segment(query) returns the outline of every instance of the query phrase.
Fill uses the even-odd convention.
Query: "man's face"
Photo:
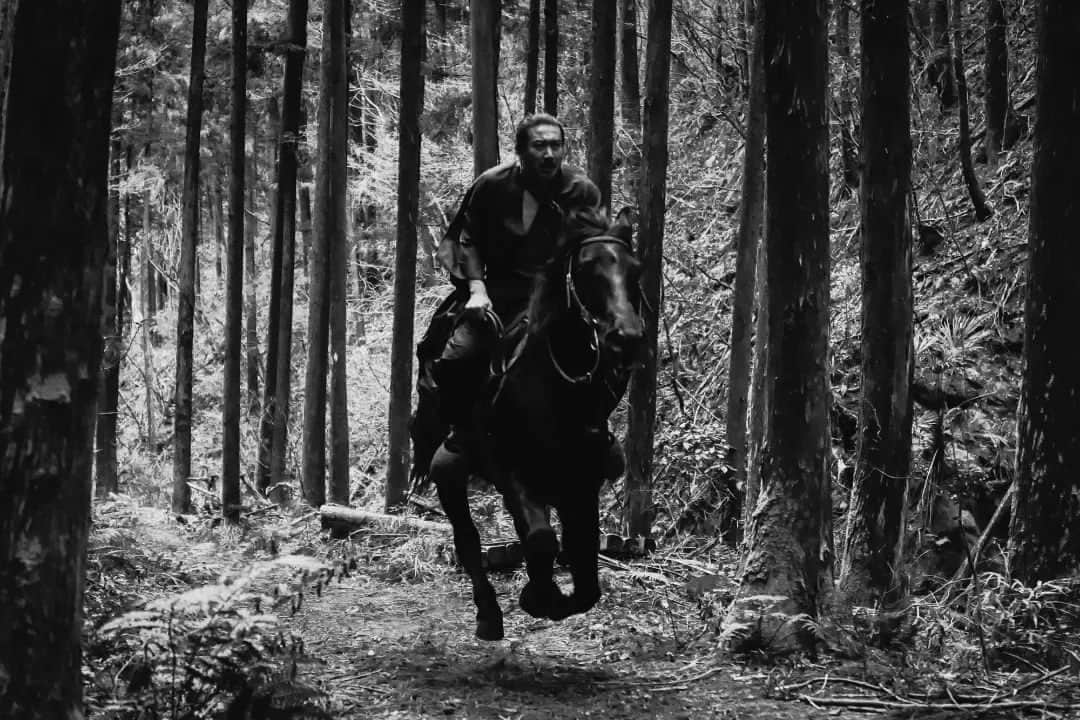
[[[522,168],[527,177],[545,182],[553,179],[559,173],[565,154],[565,148],[562,138],[562,132],[558,126],[549,124],[540,124],[529,129],[527,142],[519,155]]]

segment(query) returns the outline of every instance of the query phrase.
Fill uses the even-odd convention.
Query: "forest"
[[[1080,310],[1080,73],[1080,3],[1069,0],[111,0],[0,0],[0,718],[212,718],[1080,718],[1080,347],[1072,337]],[[559,178],[580,170],[596,193],[609,230],[574,242],[559,203],[558,253],[537,271],[523,340],[490,363],[501,398],[537,384],[518,414],[499,414],[461,453],[473,463],[448,480],[422,442],[426,349],[465,283],[446,262],[446,243],[461,241],[462,205],[495,166],[525,171],[531,153],[518,122],[549,115],[566,158]],[[556,323],[565,316],[590,328],[581,373],[558,364]],[[546,386],[527,361],[545,331],[549,361],[567,384]],[[577,426],[612,443],[616,472],[566,433]],[[535,514],[528,477],[563,488]],[[605,391],[599,423],[550,408],[591,408],[594,388]],[[642,350],[615,367],[612,335]],[[559,536],[555,548],[537,544],[532,522]],[[548,438],[534,431],[550,409],[560,430]],[[519,211],[547,217],[527,186]],[[466,434],[461,420],[435,456]],[[463,533],[461,506],[477,527]],[[618,333],[604,329],[616,305]]]

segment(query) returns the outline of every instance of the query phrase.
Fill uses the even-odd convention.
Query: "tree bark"
[[[994,164],[1001,150],[1007,119],[1009,103],[1008,96],[1008,51],[1006,37],[1006,18],[1003,0],[987,0],[985,36],[985,80],[986,84],[985,103],[986,130],[985,137],[985,145],[988,162]]]
[[[755,291],[757,280],[756,270],[764,210],[764,162],[765,118],[764,63],[762,52],[762,35],[755,11],[746,18],[751,27],[752,35],[749,59],[750,83],[747,115],[739,225],[736,248],[735,285],[733,292],[731,326],[729,345],[730,359],[726,413],[728,444],[735,470],[736,487],[746,489],[748,407],[753,350],[751,329],[753,320]],[[744,498],[737,498],[736,512],[742,516],[741,502]]]
[[[11,73],[11,60],[14,47],[14,36],[15,20],[20,0],[0,0],[0,163],[3,162],[6,135],[5,124],[2,120],[6,115]],[[0,197],[4,197],[5,180],[2,165],[0,165]]]
[[[251,123],[252,151],[248,156],[247,210],[248,220],[245,225],[244,265],[246,270],[245,292],[246,381],[248,416],[257,418],[259,414],[259,371],[260,359],[257,324],[257,295],[256,291],[258,276],[255,247],[257,224],[255,220],[257,174],[257,123]],[[275,203],[270,203],[271,209]]]
[[[652,498],[653,444],[655,432],[658,329],[662,315],[661,294],[668,146],[669,108],[668,85],[670,70],[672,0],[650,0],[646,54],[645,101],[643,133],[642,180],[638,202],[640,215],[638,247],[641,267],[642,314],[646,329],[646,360],[634,373],[630,381],[627,441],[627,470],[625,482],[625,522],[630,537],[649,537],[654,513]]]
[[[123,354],[123,297],[118,288],[123,279],[119,272],[119,260],[121,201],[118,185],[122,167],[121,160],[122,149],[119,142],[114,140],[111,145],[110,165],[113,172],[108,185],[108,244],[103,276],[103,300],[102,332],[104,346],[96,428],[95,495],[100,499],[118,491],[117,447],[116,442],[118,420],[120,365]],[[118,124],[119,118],[114,118],[114,124]]]
[[[0,718],[80,718],[84,716],[81,642],[86,551],[90,517],[94,425],[101,352],[103,273],[109,241],[107,219],[110,120],[120,3],[101,0],[39,0],[21,3],[14,17],[5,17],[0,36],[14,32],[6,110],[0,120],[8,139],[0,163],[4,180],[4,201],[0,206],[0,312],[4,328],[0,342],[0,658]]]
[[[830,258],[829,253],[827,3],[823,0],[786,0],[762,4],[763,51],[766,63],[767,221],[769,343],[765,350],[766,374],[764,443],[761,455],[761,488],[748,531],[748,548],[737,595],[725,621],[725,631],[737,649],[753,642],[782,652],[801,647],[809,640],[792,618],[803,613],[815,616],[831,584],[828,463],[830,459],[828,345]]]
[[[234,2],[232,6],[232,86],[230,130],[229,226],[227,256],[225,339],[226,343],[223,388],[222,483],[222,508],[225,521],[239,522],[241,501],[240,481],[241,365],[244,293],[245,207],[245,174],[248,162],[246,144],[247,2]]]
[[[1080,5],[1072,0],[1042,0],[1039,7],[1036,105],[1038,110],[1035,124],[1024,349],[1025,360],[1020,405],[1016,467],[1017,487],[1012,510],[1010,545],[1014,576],[1027,583],[1074,575],[1080,566],[1080,484],[1076,470],[1080,465],[1080,437],[1075,430],[1075,420],[1080,412],[1080,353],[1074,340],[1077,309],[1080,305],[1080,283],[1076,282],[1075,269],[1080,261],[1080,248],[1075,239],[1075,230],[1080,224],[1080,134],[1080,78],[1076,71],[1080,56],[1075,30],[1080,24]]]
[[[347,391],[347,290],[347,274],[349,254],[347,204],[348,113],[349,93],[348,67],[347,4],[346,0],[332,0],[328,5],[339,20],[331,35],[331,62],[334,70],[330,141],[333,151],[330,164],[331,200],[329,211],[333,221],[333,234],[330,239],[330,295],[330,445],[331,455],[329,492],[331,501],[343,504],[348,504],[350,490],[349,467],[349,437]]]
[[[558,0],[544,0],[544,112],[556,117],[558,113],[558,66],[559,44],[559,21]]]
[[[392,370],[389,415],[389,441],[386,498],[386,509],[397,508],[405,499],[408,485],[410,440],[408,430],[408,423],[411,410],[414,339],[413,323],[415,298],[421,138],[419,120],[423,104],[424,84],[421,68],[424,44],[424,0],[403,0],[403,48],[401,62],[401,103],[399,152],[397,224],[397,246],[394,279],[394,310],[392,330],[391,365]]]
[[[478,175],[485,170],[498,164],[499,156],[497,90],[500,0],[472,3],[470,10],[470,21],[472,52],[472,118],[474,175]]]
[[[639,79],[636,0],[621,0],[620,5],[622,15],[620,28],[621,60],[621,83],[620,104],[623,130],[631,137],[632,145],[626,159],[625,182],[625,194],[634,200],[638,197],[641,159],[640,143],[641,139],[641,101]]]
[[[963,176],[971,199],[977,221],[985,221],[994,214],[988,205],[975,172],[973,162],[966,79],[963,56],[962,9],[963,0],[952,0],[952,29],[953,43],[952,50],[953,62],[949,65],[954,77],[958,104],[959,126],[959,150]]]
[[[615,53],[616,31],[616,7],[612,0],[593,0],[592,13],[592,64],[590,74],[588,175],[596,183],[601,195],[603,208],[611,208],[613,146],[614,142],[614,101],[616,58]]]
[[[191,473],[191,447],[194,319],[196,258],[199,230],[199,161],[203,103],[203,90],[208,8],[208,0],[195,0],[190,78],[188,100],[182,218],[182,239],[179,280],[177,326],[176,382],[174,420],[174,439],[172,511],[177,514],[189,512],[191,508],[190,489],[187,483]]]
[[[527,36],[524,111],[526,116],[535,113],[539,76],[540,6],[540,0],[529,0],[529,8]]]
[[[848,79],[851,65],[850,8],[848,0],[842,0],[836,4],[836,46],[841,68],[841,78],[838,90],[839,91],[841,152],[844,185],[848,188],[857,188],[859,183],[859,173],[857,165],[856,151],[852,128],[854,117],[854,109],[852,99],[854,91]]]
[[[892,604],[904,594],[901,570],[903,532],[906,525],[907,491],[911,457],[912,427],[911,377],[914,365],[912,263],[908,200],[912,184],[909,90],[908,0],[861,0],[861,46],[862,145],[865,149],[860,202],[862,225],[862,285],[861,398],[857,455],[838,586],[841,596],[860,605],[882,599]]]
[[[279,326],[277,319],[280,313],[281,299],[281,287],[284,235],[281,230],[283,219],[283,208],[276,182],[280,176],[282,130],[279,106],[275,96],[270,96],[268,114],[273,137],[275,186],[271,193],[270,232],[271,246],[271,270],[265,354],[264,391],[260,424],[260,443],[258,455],[258,467],[257,488],[265,494],[270,484],[270,459],[273,436],[277,382],[277,351]]]

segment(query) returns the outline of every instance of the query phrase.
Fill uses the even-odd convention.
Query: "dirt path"
[[[769,671],[721,663],[705,642],[686,642],[704,626],[680,616],[685,608],[673,609],[671,625],[656,625],[652,612],[636,616],[632,608],[650,602],[643,589],[613,587],[590,613],[558,623],[534,620],[516,607],[516,594],[524,579],[519,574],[493,577],[506,615],[506,639],[494,644],[473,639],[473,608],[465,578],[450,572],[422,583],[389,583],[360,573],[332,586],[292,618],[291,625],[303,634],[311,660],[301,668],[301,678],[331,692],[334,717],[378,719],[431,718],[481,718],[525,720],[555,718],[768,718],[783,719],[836,717],[802,702],[768,699],[764,691]]]

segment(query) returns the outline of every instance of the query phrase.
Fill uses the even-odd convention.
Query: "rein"
[[[549,333],[546,343],[548,355],[554,368],[561,378],[571,384],[586,384],[591,382],[599,368],[601,356],[598,331],[599,321],[585,306],[578,294],[573,278],[575,260],[584,246],[597,243],[617,244],[632,251],[630,244],[621,238],[607,235],[598,235],[579,242],[573,253],[568,254],[565,276],[566,300],[566,310],[576,310],[579,317],[591,331],[592,337],[588,347],[593,353],[592,367],[582,375],[570,375],[565,371],[556,358]]]

